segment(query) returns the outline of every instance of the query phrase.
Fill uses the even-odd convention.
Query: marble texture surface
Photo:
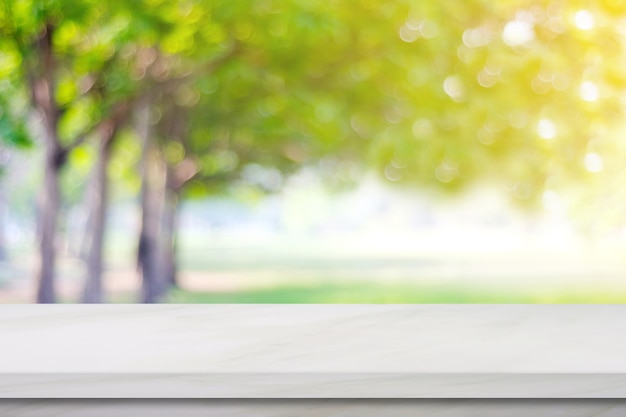
[[[0,307],[0,398],[426,398],[626,398],[626,306],[616,305],[5,305]]]

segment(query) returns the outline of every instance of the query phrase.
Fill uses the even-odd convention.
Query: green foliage
[[[11,118],[10,116],[5,114],[4,111],[0,110],[0,142],[2,145],[6,145],[10,147],[23,148],[21,149],[28,148],[32,145],[32,142],[23,123]]]
[[[619,72],[615,63],[624,60],[624,44],[619,22],[625,15],[596,8],[587,10],[579,5],[544,2],[525,3],[505,2],[496,7],[489,2],[475,1],[464,4],[424,3],[410,6],[395,2],[388,6],[384,22],[371,16],[364,26],[377,29],[370,35],[377,38],[378,48],[354,48],[363,56],[352,59],[358,65],[353,77],[375,73],[380,62],[384,63],[384,76],[367,78],[369,90],[362,88],[360,103],[366,107],[354,112],[353,126],[363,138],[373,139],[369,159],[390,182],[429,186],[454,191],[482,176],[503,183],[520,203],[533,203],[553,183],[577,181],[594,174],[584,162],[591,152],[609,156],[611,151],[598,144],[602,134],[610,135],[614,126],[622,121],[624,84],[614,74]],[[596,20],[596,27],[585,28],[585,18]],[[362,18],[362,9],[350,11]],[[614,135],[606,143],[617,140]]]
[[[0,7],[1,50],[0,73],[9,79],[13,90],[28,89],[25,69],[39,71],[29,48],[48,24],[54,26],[54,51],[59,63],[55,99],[61,108],[60,133],[66,143],[95,126],[119,102],[149,93],[155,95],[154,124],[164,162],[190,182],[189,195],[199,196],[247,180],[244,171],[259,166],[286,174],[321,161],[328,177],[349,179],[362,167],[374,169],[392,183],[455,192],[482,178],[500,183],[520,205],[536,206],[545,191],[604,180],[618,172],[624,150],[617,143],[616,126],[623,125],[626,52],[622,26],[626,8],[621,2],[607,0],[594,3],[538,1],[408,2],[343,1],[315,2],[305,0],[209,2],[187,1],[3,0]],[[6,117],[0,123],[4,133],[12,124]],[[20,135],[5,133],[16,141]]]

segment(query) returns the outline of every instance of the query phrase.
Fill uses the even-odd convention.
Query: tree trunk
[[[178,288],[177,274],[178,270],[176,261],[177,249],[178,212],[181,190],[188,181],[197,174],[198,168],[195,162],[189,158],[185,158],[181,161],[165,161],[166,168],[165,173],[165,194],[162,225],[163,265],[166,289]],[[169,118],[166,127],[168,140],[179,142],[183,146],[183,139],[187,134],[186,113],[180,106],[172,105],[169,111]]]
[[[51,146],[47,143],[45,167],[44,172],[44,182],[40,200],[39,215],[40,222],[39,227],[39,249],[40,261],[38,279],[37,303],[53,303],[57,300],[54,285],[55,262],[56,252],[56,233],[60,203],[59,180],[61,164],[58,158],[58,148]]]
[[[108,188],[107,169],[110,158],[112,144],[116,129],[113,122],[106,121],[99,129],[100,139],[97,159],[94,168],[89,200],[89,209],[90,217],[87,230],[89,242],[87,257],[87,277],[82,296],[82,303],[100,303],[104,301],[102,280],[103,264],[103,256],[106,220],[108,208]]]
[[[165,281],[167,289],[178,288],[177,275],[176,248],[176,241],[177,225],[179,196],[177,191],[168,187],[166,191],[165,202],[163,212],[163,227],[162,232],[163,254],[163,269]]]
[[[38,67],[31,69],[37,72],[29,75],[33,103],[40,111],[43,117],[45,155],[43,188],[40,195],[39,218],[39,252],[40,260],[38,276],[37,303],[53,303],[56,299],[54,284],[56,231],[60,206],[59,175],[62,167],[66,161],[66,151],[60,144],[58,136],[58,126],[59,110],[54,98],[55,90],[55,77],[56,63],[52,49],[52,43],[54,26],[48,23],[41,33],[35,45],[38,57]]]
[[[160,214],[164,196],[162,181],[162,168],[159,163],[157,154],[154,144],[150,122],[151,98],[146,96],[139,103],[137,118],[137,130],[142,142],[141,166],[140,170],[141,180],[141,225],[138,248],[137,261],[142,280],[141,303],[153,303],[158,302],[165,289],[163,272],[161,266],[159,234],[160,224]]]

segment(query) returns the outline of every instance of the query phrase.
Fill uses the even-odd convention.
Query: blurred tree
[[[45,151],[43,187],[41,193],[39,212],[39,263],[37,301],[47,303],[55,301],[54,275],[55,269],[55,246],[61,194],[59,184],[60,173],[67,162],[68,154],[83,142],[113,108],[108,101],[104,101],[101,93],[105,85],[111,85],[105,76],[107,69],[118,57],[112,44],[124,27],[124,19],[115,13],[117,2],[113,1],[107,3],[88,1],[77,3],[61,1],[3,1],[0,7],[0,26],[6,35],[5,50],[20,65],[16,72],[15,86],[29,92],[32,105],[39,114],[42,130],[41,138]]]
[[[156,193],[163,213],[161,238],[154,234],[155,259],[165,260],[166,281],[173,281],[175,267],[173,251],[176,205],[188,183],[195,194],[211,186],[232,184],[234,178],[246,177],[262,186],[263,168],[275,171],[274,179],[280,183],[281,174],[324,157],[329,176],[339,176],[338,167],[351,167],[350,161],[364,162],[378,170],[388,181],[456,192],[482,178],[501,184],[520,205],[534,206],[553,188],[586,181],[599,165],[598,132],[621,120],[623,80],[618,69],[623,60],[623,38],[618,22],[624,11],[607,3],[589,10],[577,4],[513,1],[498,6],[479,0],[458,5],[401,1],[383,5],[372,2],[312,4],[296,1],[275,6],[265,2],[254,7],[244,4],[161,4],[168,18],[181,25],[160,40],[159,50],[171,63],[167,85],[160,89],[166,104],[155,102],[156,111],[163,116],[155,126],[156,148],[162,175],[154,183],[167,188]],[[604,22],[600,31],[591,34],[594,19]]]
[[[501,183],[518,203],[531,206],[543,200],[544,192],[593,181],[615,153],[615,140],[603,133],[622,121],[623,97],[623,34],[619,31],[623,10],[608,1],[592,7],[574,3],[516,1],[496,6],[482,0],[456,5],[403,2],[381,5],[370,2],[314,4],[296,1],[276,6],[264,3],[252,8],[246,3],[201,5],[186,3],[161,3],[151,11],[166,23],[159,27],[156,58],[151,66],[158,93],[153,110],[160,116],[153,126],[159,176],[158,206],[162,209],[157,259],[174,261],[171,253],[175,205],[191,180],[195,194],[208,186],[227,185],[242,176],[263,187],[276,188],[281,174],[324,157],[331,176],[348,160],[361,161],[367,152],[373,165],[390,181],[455,191],[484,178]],[[263,180],[264,172],[274,172],[273,180]],[[154,270],[175,270],[168,265]]]
[[[88,240],[87,253],[87,275],[82,297],[82,303],[99,303],[104,301],[103,286],[102,280],[105,231],[109,200],[107,170],[111,156],[112,147],[119,130],[125,123],[129,108],[128,103],[122,102],[115,109],[111,115],[99,123],[97,131],[98,138],[96,159],[93,169],[91,187],[88,191],[89,195],[89,219],[87,231]]]
[[[99,75],[102,80],[96,93],[104,110],[96,130],[98,139],[89,197],[89,220],[86,234],[88,241],[86,262],[87,266],[87,275],[82,297],[83,302],[104,302],[102,277],[106,221],[109,203],[109,185],[108,170],[116,137],[121,128],[130,121],[130,116],[135,106],[139,107],[150,98],[152,85],[146,74],[153,61],[149,48],[161,31],[166,29],[159,17],[150,13],[150,9],[139,3],[131,3],[114,9],[109,19],[116,23],[114,27],[117,32],[105,37],[109,42],[108,46],[113,52],[111,57],[101,69]],[[108,26],[104,24],[104,31],[111,31]]]
[[[143,174],[154,174],[144,178],[143,201],[144,224],[151,223],[140,238],[140,263],[143,267],[144,301],[153,301],[175,282],[175,239],[177,206],[183,195],[205,195],[215,189],[222,189],[245,177],[250,183],[272,191],[278,190],[284,174],[334,152],[336,158],[361,152],[362,145],[349,127],[349,118],[343,111],[345,90],[333,71],[333,67],[347,64],[343,57],[350,44],[336,41],[344,27],[333,17],[332,8],[293,1],[277,6],[263,3],[252,7],[243,3],[188,4],[173,6],[163,2],[164,12],[177,28],[159,38],[158,53],[154,65],[168,68],[168,76],[154,82],[153,111],[160,115],[152,134],[142,129],[145,156]],[[162,167],[148,170],[151,152],[153,162]],[[149,267],[149,258],[160,264]],[[159,234],[157,228],[159,212],[161,217]],[[186,194],[187,184],[192,184],[191,191]],[[144,138],[154,139],[151,145]],[[157,272],[151,276],[146,269]]]

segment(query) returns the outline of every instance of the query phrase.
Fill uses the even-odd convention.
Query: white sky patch
[[[553,139],[556,135],[557,131],[554,122],[549,119],[545,118],[540,120],[539,121],[537,127],[537,132],[540,137],[544,139]]]
[[[535,33],[533,23],[526,21],[513,20],[506,24],[502,33],[502,39],[508,46],[515,47],[523,45],[535,39]]]
[[[590,11],[586,10],[580,10],[575,14],[574,18],[574,22],[576,26],[581,30],[585,30],[585,31],[593,29],[595,25],[595,20],[593,15]]]
[[[599,97],[599,90],[596,84],[590,81],[585,81],[580,85],[579,93],[582,99],[589,102],[596,101]]]
[[[594,173],[602,171],[604,167],[604,163],[602,157],[596,153],[590,152],[585,155],[584,164],[587,171]]]

